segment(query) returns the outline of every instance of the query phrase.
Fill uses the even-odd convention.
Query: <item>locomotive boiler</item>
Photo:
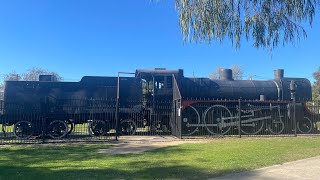
[[[181,88],[180,90],[182,97],[195,98],[224,99],[232,99],[236,100],[240,98],[248,100],[260,100],[261,97],[262,100],[289,101],[291,100],[290,84],[292,80],[296,87],[295,95],[296,101],[302,102],[309,101],[312,99],[311,85],[309,80],[304,78],[290,78],[284,77],[284,69],[275,70],[274,72],[275,76],[273,80],[260,81],[256,80],[233,80],[232,75],[232,69],[222,69],[220,73],[220,80],[214,80],[207,78],[185,78],[181,79],[180,84]]]
[[[183,70],[169,70],[159,68],[151,70],[136,70],[133,77],[107,77],[85,76],[78,82],[58,82],[54,76],[48,75],[41,75],[38,81],[6,81],[5,88],[3,110],[0,119],[0,123],[7,126],[14,125],[14,135],[18,138],[29,138],[45,132],[52,138],[63,138],[72,132],[74,125],[88,123],[88,133],[94,136],[102,136],[115,132],[119,132],[124,135],[131,135],[136,133],[138,128],[154,131],[158,128],[163,129],[170,133],[179,126],[181,135],[195,135],[204,129],[210,134],[227,134],[241,123],[241,131],[245,134],[257,134],[267,130],[272,134],[281,134],[287,125],[283,119],[285,118],[298,121],[290,124],[297,125],[301,133],[309,133],[314,127],[314,123],[308,117],[305,103],[311,100],[311,83],[305,78],[290,78],[284,77],[284,70],[276,70],[274,79],[265,81],[249,80],[233,80],[231,70],[225,69],[221,71],[220,80],[212,80],[208,78],[192,78],[184,77]],[[169,110],[161,107],[165,106],[173,107]],[[180,123],[172,123],[177,120]],[[237,101],[241,100],[242,104]]]

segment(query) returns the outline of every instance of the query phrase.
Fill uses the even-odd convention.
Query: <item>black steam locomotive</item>
[[[300,133],[310,133],[315,127],[315,123],[311,117],[315,117],[314,112],[312,112],[306,107],[306,103],[312,100],[312,92],[309,80],[302,78],[290,78],[284,77],[284,69],[274,70],[274,80],[263,81],[245,80],[233,80],[232,75],[232,70],[228,69],[223,69],[220,73],[220,80],[213,80],[206,78],[182,78],[177,80],[179,93],[172,99],[177,99],[174,104],[179,108],[175,115],[181,115],[181,135],[192,135],[199,134],[201,128],[206,130],[210,134],[222,134],[235,133],[234,129],[240,128],[242,133],[249,135],[263,133],[275,134],[288,133],[292,133],[294,128]]]
[[[221,70],[220,80],[212,80],[208,78],[188,78],[183,76],[183,70],[153,69],[155,70],[136,70],[134,77],[108,77],[86,76],[78,82],[58,82],[53,75],[40,75],[39,81],[7,81],[5,87],[3,109],[0,118],[0,123],[7,126],[14,125],[14,135],[19,138],[26,138],[43,133],[43,126],[51,138],[62,138],[72,131],[74,125],[88,123],[88,133],[97,136],[105,135],[112,132],[119,132],[126,135],[134,134],[139,126],[155,127],[166,121],[171,121],[168,132],[178,128],[180,135],[192,135],[197,133],[200,128],[205,128],[209,134],[226,134],[241,121],[243,134],[257,134],[267,128],[270,132],[275,134],[280,133],[286,128],[282,118],[286,116],[297,118],[298,129],[302,133],[309,133],[314,127],[314,123],[308,117],[305,103],[311,100],[311,83],[305,78],[284,78],[284,70],[275,70],[275,79],[266,81],[246,80],[232,80],[232,70],[227,69]],[[161,103],[171,106],[170,112],[161,109]],[[243,108],[239,106],[238,101],[233,101],[240,99],[244,102]],[[285,105],[285,115],[280,109]],[[160,115],[155,121],[154,114]],[[137,121],[144,121],[140,126]]]

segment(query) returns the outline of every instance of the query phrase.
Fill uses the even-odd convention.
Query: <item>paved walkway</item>
[[[320,180],[320,157],[316,157],[312,158],[296,161],[273,166],[245,172],[234,174],[229,175],[217,178],[213,178],[216,180]]]

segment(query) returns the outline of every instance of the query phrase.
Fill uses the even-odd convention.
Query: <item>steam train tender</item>
[[[172,92],[172,76],[183,76],[182,70],[171,70],[157,69],[155,70],[137,70],[134,77],[107,77],[85,76],[78,82],[60,82],[52,75],[39,75],[39,81],[6,81],[4,95],[3,110],[0,114],[0,124],[2,124],[2,131],[5,131],[3,127],[13,125],[13,133],[18,138],[28,138],[45,134],[53,138],[62,138],[73,131],[75,125],[80,124],[88,123],[88,134],[95,136],[100,136],[114,133],[116,129],[123,135],[130,135],[135,134],[138,128],[143,128],[147,127],[151,131],[155,131],[161,124],[160,120],[167,120],[166,128],[168,132],[170,113],[167,109],[158,108],[160,103],[170,107],[171,112]],[[158,117],[155,119],[155,113]]]
[[[153,69],[155,70],[136,70],[134,77],[107,77],[85,76],[78,82],[58,82],[53,75],[40,75],[39,81],[6,81],[5,86],[3,109],[0,116],[0,125],[5,126],[13,126],[14,135],[18,138],[27,138],[45,133],[54,138],[62,138],[72,132],[74,125],[88,123],[88,133],[95,136],[106,135],[116,129],[124,135],[134,134],[139,126],[148,127],[150,131],[170,120],[175,112],[178,112],[176,117],[180,118],[181,124],[181,135],[196,135],[202,127],[207,130],[208,134],[226,134],[241,122],[242,127],[241,131],[246,134],[257,134],[267,128],[272,135],[282,133],[286,125],[283,120],[285,116],[296,120],[297,129],[302,133],[308,133],[314,128],[314,124],[308,115],[309,111],[305,107],[306,102],[311,100],[311,83],[305,78],[285,78],[283,70],[275,70],[275,79],[267,81],[245,80],[233,80],[231,69],[223,69],[219,80],[212,80],[208,78],[188,78],[183,76],[183,70]],[[180,102],[173,106],[169,113],[158,107],[165,101],[170,107],[173,102]],[[230,101],[242,99],[245,103],[240,107],[237,101]],[[285,115],[281,107],[285,105]],[[161,115],[157,118],[153,118],[157,114]],[[137,121],[144,121],[138,125]]]

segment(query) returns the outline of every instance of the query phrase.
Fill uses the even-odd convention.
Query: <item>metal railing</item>
[[[118,113],[118,123],[116,120],[116,99],[103,100],[91,99],[61,99],[47,98],[46,100],[38,104],[5,103],[0,100],[0,144],[23,143],[76,142],[82,141],[86,142],[115,140],[120,136],[147,135],[172,135],[182,138],[207,137],[217,137],[226,136],[239,137],[248,136],[255,137],[312,135],[316,135],[320,134],[320,103],[315,101],[303,103],[299,103],[276,101],[222,100],[196,99],[187,99],[177,98],[172,101],[160,101],[152,102],[132,100],[126,100],[125,103],[119,103]]]
[[[44,102],[37,104],[29,104],[7,103],[0,103],[0,144],[17,143],[37,143],[60,142],[97,141],[116,140],[118,136],[137,135],[171,135],[171,126],[170,122],[172,109],[172,101],[158,101],[155,103],[131,100],[127,100],[125,104],[119,104],[119,122],[116,122],[116,99],[105,100],[87,99],[61,99],[47,98]]]

